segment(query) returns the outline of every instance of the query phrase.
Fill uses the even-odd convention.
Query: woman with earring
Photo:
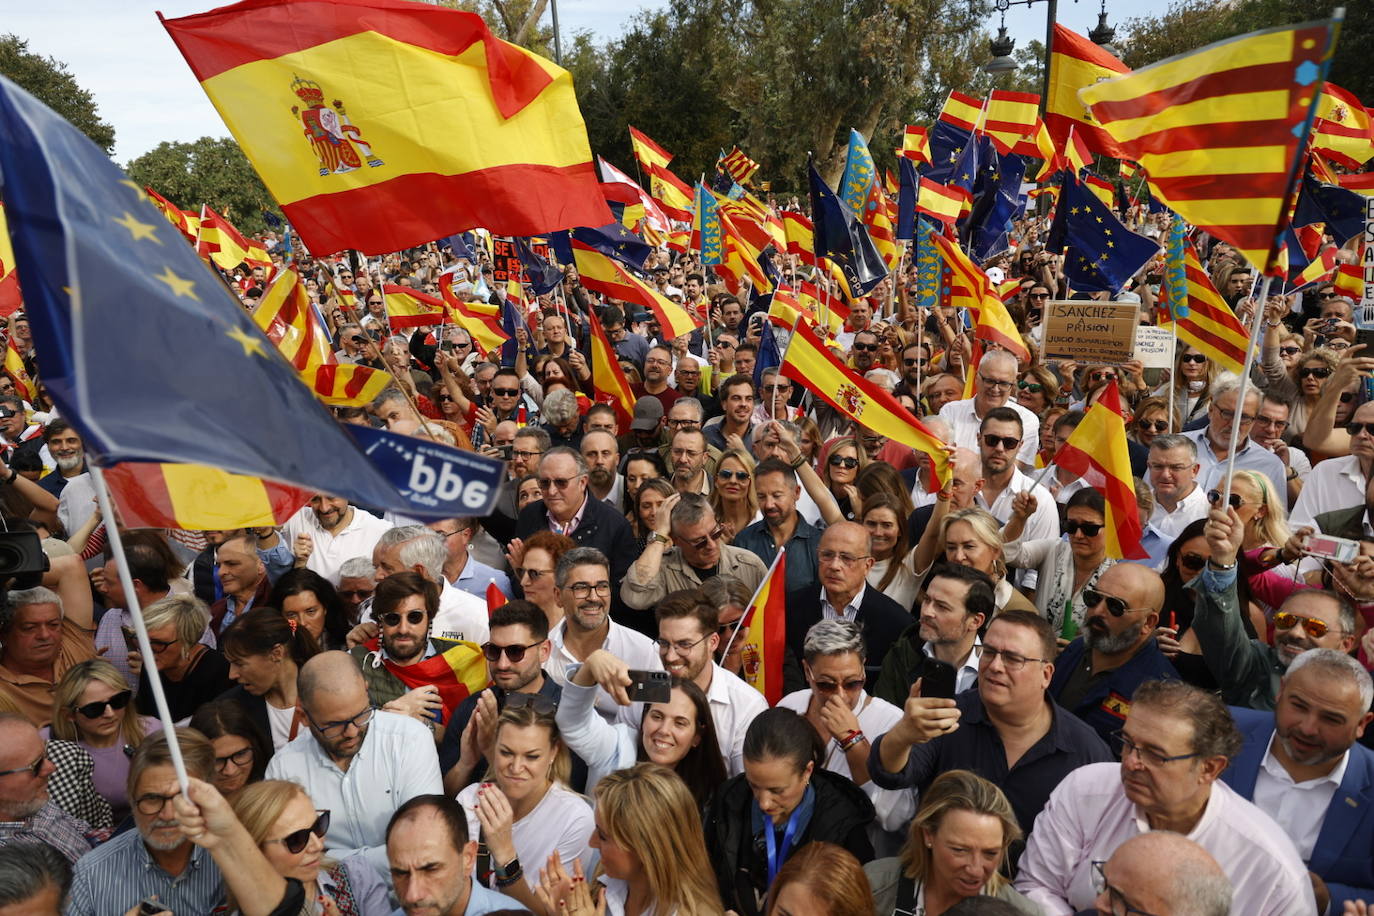
[[[270,736],[274,753],[294,738],[305,726],[297,705],[296,685],[299,667],[318,651],[318,645],[305,627],[288,620],[279,610],[264,607],[254,609],[235,620],[222,636],[224,654],[229,664],[229,675],[239,685],[229,692],[229,697],[239,701],[265,734]]]

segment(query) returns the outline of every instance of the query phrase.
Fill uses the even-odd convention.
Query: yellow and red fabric
[[[150,187],[145,186],[144,190],[148,196],[149,200],[159,209],[168,220],[193,246],[198,243],[199,219],[193,224],[189,212],[181,210],[168,200]]]
[[[410,690],[431,685],[435,686],[439,693],[443,709],[442,720],[447,723],[453,711],[467,697],[484,689],[490,683],[486,661],[482,650],[476,643],[460,641],[446,650],[410,665],[400,666],[383,656],[382,664]],[[379,639],[375,638],[364,644],[370,652],[378,652]]]
[[[271,268],[272,262],[262,246],[245,238],[228,219],[219,214],[208,205],[202,205],[197,231],[196,250],[200,255],[226,271],[231,271],[247,262],[250,266]]]
[[[386,312],[391,326],[395,328],[411,328],[425,326],[436,326],[444,323],[444,301],[425,294],[413,288],[392,284],[384,284],[382,288]]]
[[[1086,37],[1055,23],[1051,47],[1050,68],[1044,122],[1056,148],[1065,149],[1070,132],[1081,133],[1092,150],[1116,158],[1127,158],[1114,139],[1089,118],[1078,96],[1078,90],[1131,71],[1126,65]]]
[[[316,492],[254,477],[241,475],[202,465],[157,463],[120,463],[107,468],[104,473],[123,523],[131,528],[167,528],[189,530],[222,530],[247,527],[280,526],[310,501]]]
[[[736,145],[731,151],[723,156],[720,163],[728,175],[737,183],[741,185],[747,184],[760,167],[759,163],[751,159]]]
[[[609,404],[616,413],[620,433],[628,433],[636,400],[632,392],[631,386],[621,367],[613,346],[609,341],[600,322],[592,309],[588,314],[590,329],[591,369],[593,386],[598,402]]]
[[[974,131],[982,114],[982,104],[978,99],[957,91],[951,91],[939,114],[938,119],[967,131]]]
[[[528,236],[581,225],[600,226],[614,221],[599,191],[587,134],[568,72],[535,54],[495,37],[479,14],[404,0],[246,0],[231,6],[162,22],[201,84],[306,246],[318,256],[350,248],[373,254],[397,251],[480,226],[499,234]]]
[[[741,677],[763,695],[770,707],[776,705],[783,696],[783,658],[786,648],[786,547],[779,549],[771,566],[745,612],[734,636],[739,643],[742,663]]]
[[[801,262],[814,267],[818,264],[814,249],[814,230],[812,221],[806,216],[794,211],[782,211],[781,216],[785,234],[787,253],[796,255]]]
[[[7,317],[22,308],[22,297],[14,255],[9,237],[3,203],[0,201],[0,317]]]
[[[495,581],[491,581],[488,585],[485,591],[485,595],[489,618],[500,607],[507,603],[507,598]]]
[[[1235,373],[1242,372],[1250,334],[1217,291],[1202,264],[1192,243],[1185,239],[1183,247],[1183,274],[1186,279],[1186,290],[1174,290],[1171,278],[1178,275],[1177,269],[1165,269],[1160,294],[1163,307],[1160,312],[1160,327],[1173,327],[1179,339],[1203,353],[1218,364]]]
[[[1364,285],[1363,270],[1359,264],[1339,264],[1332,280],[1334,288],[1338,294],[1349,298],[1358,303],[1363,299]]]
[[[905,125],[903,136],[903,146],[897,153],[918,163],[930,164],[930,156],[928,128],[916,125]]]
[[[1324,86],[1319,100],[1312,135],[1312,146],[1347,168],[1358,170],[1370,159],[1374,157],[1374,118],[1353,93],[1328,82]]]
[[[1005,154],[1009,152],[1024,138],[1034,133],[1039,117],[1040,96],[1035,93],[1014,92],[1005,90],[992,90],[988,101],[984,131],[993,141],[999,152]]]
[[[616,261],[574,237],[570,240],[575,262],[582,285],[591,290],[620,300],[642,305],[655,315],[665,339],[671,340],[695,330],[700,324],[680,305],[669,299],[648,283],[636,277]]]
[[[946,225],[954,225],[962,215],[971,209],[971,194],[961,186],[942,185],[922,175],[919,180],[919,187],[916,204],[916,211]]]
[[[994,344],[1013,353],[1019,361],[1029,361],[1030,353],[1006,307],[987,274],[972,261],[956,242],[932,231],[930,237],[944,262],[950,268],[953,305],[969,308],[974,319],[974,338]]]
[[[667,167],[673,156],[645,134],[631,126],[629,130],[634,154],[649,178],[649,192],[665,213],[675,219],[690,223],[694,204],[693,190]]]
[[[37,401],[37,387],[24,365],[23,355],[19,350],[15,339],[10,337],[5,350],[3,370],[6,376],[10,378],[15,387],[15,394],[31,404]]]

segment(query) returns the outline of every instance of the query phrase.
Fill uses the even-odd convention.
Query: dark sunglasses
[[[1355,396],[1354,392],[1342,392],[1339,397],[1341,403],[1349,403],[1354,400]]]
[[[1294,346],[1288,346],[1286,347],[1281,347],[1279,351],[1282,356],[1291,356],[1300,353],[1302,348]]]
[[[1094,372],[1090,374],[1090,381],[1117,380],[1117,375],[1113,372]]]
[[[829,467],[843,467],[847,469],[853,469],[858,466],[859,460],[855,457],[833,455],[828,458]]]
[[[300,854],[308,844],[311,833],[322,840],[327,833],[330,823],[330,814],[329,810],[317,811],[317,818],[311,826],[300,829],[284,836],[279,841],[290,854]]]
[[[88,719],[94,719],[100,717],[104,712],[107,706],[116,711],[125,709],[131,698],[131,690],[126,690],[115,694],[106,700],[88,703],[83,705],[72,707],[76,712]]]
[[[1163,420],[1156,420],[1152,421],[1143,419],[1136,422],[1142,430],[1152,430],[1157,433],[1164,433],[1168,428],[1168,422]]]
[[[698,551],[706,548],[708,544],[722,537],[724,533],[724,527],[718,524],[709,534],[688,543],[689,546]]]
[[[1180,565],[1184,568],[1191,571],[1197,571],[1202,569],[1206,563],[1206,558],[1200,555],[1194,554],[1184,554],[1179,556]]]
[[[1185,354],[1180,357],[1180,362],[1185,363],[1193,363],[1202,364],[1207,362],[1207,357],[1202,354]]]
[[[533,708],[536,713],[542,715],[555,715],[557,707],[553,700],[541,694],[515,693],[507,695],[504,705],[505,708],[514,709],[529,707]]]
[[[1298,370],[1299,378],[1304,379],[1310,377],[1315,377],[1321,379],[1326,379],[1332,374],[1332,370],[1327,367],[1304,367]]]
[[[1231,508],[1238,509],[1245,505],[1242,499],[1237,493],[1233,492],[1229,494],[1228,504]],[[1210,504],[1217,507],[1221,503],[1222,496],[1221,492],[1217,490],[1210,490],[1207,494],[1207,498]]]
[[[382,625],[388,627],[396,627],[401,623],[402,615],[400,612],[389,612],[384,614],[380,615],[379,619]],[[416,610],[412,610],[405,613],[404,617],[407,623],[413,626],[422,623],[425,619],[427,615],[427,611]]]
[[[1281,611],[1274,614],[1273,620],[1276,630],[1289,630],[1301,625],[1307,634],[1315,639],[1323,637],[1329,632],[1330,628],[1324,620],[1294,614],[1290,612]]]
[[[908,367],[923,366],[928,364],[929,360],[925,358],[914,359],[904,358],[904,365]]]
[[[983,444],[989,448],[995,448],[1000,444],[1005,450],[1012,450],[1018,447],[1021,441],[1019,438],[1003,436],[998,436],[990,434],[985,434],[982,437]]]
[[[1040,393],[1043,389],[1043,385],[1036,382],[1028,382],[1024,380],[1018,381],[1018,388],[1021,390],[1033,393]]]
[[[1348,434],[1352,437],[1357,436],[1362,430],[1374,438],[1374,423],[1367,422],[1363,423],[1359,422],[1352,422],[1347,424],[1345,428]]]
[[[1084,536],[1089,537],[1096,537],[1106,525],[1099,523],[1094,523],[1080,522],[1073,520],[1065,521],[1064,528],[1065,532],[1071,535],[1075,535],[1081,531]]]
[[[853,351],[861,351],[872,352],[878,349],[878,344],[866,344],[854,343],[851,348]]]
[[[511,645],[503,646],[488,642],[482,645],[483,656],[490,662],[498,662],[503,652],[512,663],[518,663],[523,660],[528,650],[541,645],[543,641],[540,641],[526,645]]]
[[[864,686],[864,679],[860,678],[856,678],[839,683],[832,681],[813,681],[813,689],[819,693],[831,694],[842,688],[846,691],[856,691]]]
[[[1108,612],[1114,617],[1120,618],[1130,609],[1125,600],[1118,597],[1106,595],[1094,589],[1085,589],[1081,592],[1085,608],[1094,608],[1100,603],[1105,602]]]
[[[374,590],[368,589],[339,589],[338,594],[345,599],[360,601],[372,596]]]
[[[513,397],[519,395],[519,389],[513,388],[496,388],[494,387],[490,389],[493,395],[504,397]]]
[[[745,470],[739,470],[719,469],[717,472],[717,478],[724,480],[735,480],[739,482],[744,482],[748,481],[750,477],[750,473]]]
[[[1051,297],[1049,293],[1035,293],[1033,292],[1028,294],[1028,298],[1033,299],[1043,299],[1047,300]]]

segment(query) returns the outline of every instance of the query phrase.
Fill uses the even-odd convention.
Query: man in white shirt
[[[1291,448],[1283,437],[1290,424],[1292,400],[1267,391],[1262,398],[1255,422],[1251,431],[1251,439],[1264,448],[1274,453],[1286,468],[1287,491],[1284,495],[1288,506],[1292,506],[1300,494],[1312,466],[1307,454],[1295,444]]]
[[[434,740],[428,729],[409,716],[375,710],[370,704],[364,680],[355,661],[345,653],[331,650],[311,658],[299,671],[298,700],[309,727],[309,734],[301,734],[275,754],[265,773],[268,779],[284,779],[301,784],[317,808],[333,812],[324,847],[336,859],[361,850],[384,876],[388,874],[384,833],[390,817],[403,803],[416,796],[443,792]]]
[[[1209,509],[1205,491],[1196,483],[1200,467],[1197,456],[1197,445],[1188,437],[1177,434],[1156,436],[1151,442],[1147,461],[1148,478],[1155,500],[1155,507],[1149,522],[1164,536],[1174,540],[1193,521],[1205,517]]]
[[[1023,432],[1016,458],[1025,469],[1034,469],[1035,454],[1039,446],[1039,418],[1033,413],[1010,398],[1015,390],[1018,366],[1015,357],[1006,351],[994,350],[984,356],[977,369],[974,398],[946,403],[939,411],[939,416],[950,424],[953,435],[952,445],[978,451],[982,421],[992,408],[1007,407],[1020,414]]]
[[[1035,497],[1035,506],[1020,537],[1024,540],[1057,539],[1060,535],[1059,518],[1055,500],[1046,489],[1020,470],[1015,459],[1018,445],[1025,442],[1024,427],[1019,416],[1006,406],[990,409],[983,419],[977,448],[980,454],[983,472],[981,487],[974,497],[975,505],[988,510],[1004,527],[1013,515],[1013,501],[1020,492],[1031,491]],[[1026,589],[1034,589],[1038,583],[1038,570],[1025,568],[1018,573],[1017,584]]]
[[[403,571],[416,572],[440,588],[439,610],[431,625],[430,635],[441,639],[470,641],[479,645],[487,640],[489,614],[485,600],[453,586],[442,573],[448,556],[443,537],[426,526],[410,525],[390,529],[379,538],[372,554],[376,580],[380,582],[388,576]],[[371,617],[370,608],[364,616]]]
[[[296,558],[296,566],[310,569],[338,586],[342,564],[351,558],[371,555],[378,539],[392,526],[377,517],[350,505],[347,500],[321,492],[317,494],[282,527],[281,537],[291,548]]]
[[[1314,526],[1314,520],[1317,515],[1337,510],[1350,508],[1364,503],[1366,483],[1374,471],[1374,401],[1359,406],[1352,417],[1351,425],[1359,427],[1350,438],[1350,455],[1320,461],[1308,474],[1301,493],[1292,509],[1289,521],[1291,527]]]
[[[1293,916],[1318,912],[1312,885],[1295,847],[1274,820],[1217,779],[1241,747],[1241,738],[1225,706],[1212,694],[1179,681],[1148,681],[1135,690],[1121,734],[1122,762],[1090,764],[1073,771],[1058,786],[1037,818],[1020,864],[1015,886],[1048,916],[1068,916],[1091,905],[1097,894],[1094,862],[1104,861],[1124,842],[1149,830],[1170,830],[1198,843],[1216,859],[1235,887],[1234,912],[1254,916]]]

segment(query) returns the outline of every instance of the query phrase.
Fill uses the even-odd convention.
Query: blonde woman
[[[203,644],[200,640],[210,620],[209,610],[203,602],[194,597],[174,594],[149,604],[142,613],[153,654],[152,663],[154,670],[149,672],[148,661],[137,652],[129,652],[130,667],[140,679],[137,699],[139,711],[148,716],[156,714],[148,677],[152,674],[160,677],[173,720],[179,723],[187,721],[201,705],[219,696],[235,685],[229,676],[229,666],[222,653]]]
[[[984,895],[1004,900],[1018,911],[1038,916],[1040,909],[1013,888],[998,871],[1011,844],[1021,838],[1021,830],[1009,801],[997,786],[967,770],[951,770],[939,776],[922,797],[922,804],[910,826],[907,842],[898,857],[876,860],[863,866],[873,890],[875,913],[880,916],[901,912],[940,916],[967,898]]]
[[[710,495],[710,504],[717,520],[724,529],[723,541],[729,544],[735,535],[761,518],[753,478],[756,464],[753,458],[747,451],[740,449],[728,449],[721,454],[716,466],[714,485]]]
[[[1169,384],[1159,389],[1155,393],[1169,398],[1179,413],[1182,428],[1192,421],[1206,417],[1211,398],[1211,388],[1215,384],[1218,373],[1216,364],[1195,348],[1190,346],[1180,346],[1177,353],[1174,374]]]
[[[1007,565],[1003,556],[1003,530],[999,521],[986,510],[978,506],[954,511],[943,518],[937,531],[937,543],[942,545],[945,562],[970,566],[988,575],[994,582],[994,602],[997,612],[1020,610],[1035,612],[1035,605],[1022,593],[1011,585],[1007,578]]]
[[[277,873],[300,881],[304,889],[305,904],[300,916],[385,916],[391,912],[387,889],[378,871],[360,854],[351,855],[341,861],[335,861],[324,855],[324,837],[328,829],[330,811],[317,811],[312,800],[299,784],[282,780],[266,780],[245,787],[231,802],[234,813]]]
[[[132,700],[132,692],[127,682],[112,664],[102,659],[92,659],[78,663],[66,671],[55,687],[51,723],[43,737],[72,741],[86,749],[94,764],[92,778],[96,791],[110,803],[115,824],[121,822],[130,812],[127,789],[130,749],[137,748],[148,734],[162,730],[157,718],[141,716]]]

